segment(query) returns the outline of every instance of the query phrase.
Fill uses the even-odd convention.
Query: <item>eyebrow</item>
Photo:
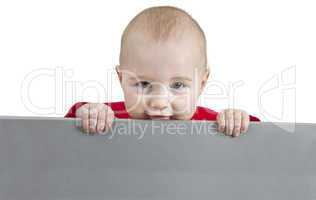
[[[183,77],[185,76],[181,77],[183,76],[177,76],[179,77],[174,77],[171,79],[176,79],[177,80],[181,79],[189,81],[192,81],[192,79],[188,77]]]
[[[188,77],[180,76],[176,76],[178,77],[173,77],[172,80],[184,80],[192,82],[192,79]],[[129,78],[130,79],[150,79],[145,76],[139,75],[141,76],[137,76],[137,78],[135,77],[134,76]]]
[[[134,76],[128,78],[134,80],[141,79],[149,79],[145,76],[143,76],[139,75],[141,76],[135,76],[137,77]]]

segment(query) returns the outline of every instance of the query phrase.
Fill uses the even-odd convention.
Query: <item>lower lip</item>
[[[162,117],[156,116],[158,117],[152,116],[149,118],[154,119],[160,119],[158,120],[162,119],[160,120],[166,120],[170,118],[171,117]]]

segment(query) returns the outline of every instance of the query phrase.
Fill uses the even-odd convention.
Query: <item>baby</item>
[[[210,74],[207,62],[206,39],[203,31],[195,20],[188,14],[184,11],[178,8],[167,6],[160,6],[146,9],[133,18],[124,31],[121,38],[120,63],[116,68],[117,73],[124,95],[125,102],[90,103],[86,102],[79,102],[72,106],[65,117],[76,117],[82,119],[82,127],[85,132],[92,134],[105,134],[111,127],[114,118],[123,118],[161,120],[216,120],[218,127],[218,131],[234,137],[246,132],[249,125],[249,121],[261,121],[257,118],[249,115],[245,111],[237,109],[226,109],[218,113],[210,109],[196,105]]]

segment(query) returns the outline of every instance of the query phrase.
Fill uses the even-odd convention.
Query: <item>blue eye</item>
[[[148,81],[139,81],[141,82],[138,82],[134,85],[137,87],[146,88],[151,85],[150,84]]]
[[[183,83],[181,82],[174,82],[171,86],[171,88],[176,89],[182,89],[187,86]]]

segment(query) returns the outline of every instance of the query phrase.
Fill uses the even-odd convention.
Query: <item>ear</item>
[[[201,82],[201,86],[199,95],[201,95],[201,94],[204,89],[208,79],[210,75],[210,71],[208,65],[203,75],[202,76]]]
[[[119,69],[120,66],[118,65],[116,65],[115,69],[117,73],[120,83],[122,83],[122,74]]]

